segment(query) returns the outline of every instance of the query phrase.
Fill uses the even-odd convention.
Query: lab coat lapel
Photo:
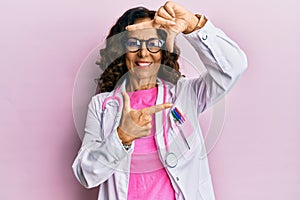
[[[117,101],[117,100],[108,101],[103,112],[102,113],[102,119],[103,123],[102,124],[103,134],[106,133],[111,133],[113,129],[116,129],[119,124],[121,118],[123,106],[123,98],[120,92],[121,91],[126,91],[125,87],[126,85],[126,80],[124,80],[123,83],[111,92],[109,94],[107,98],[110,97],[114,96],[114,95],[120,99],[120,105]],[[107,137],[103,135],[102,138]]]
[[[161,161],[165,162],[164,161],[164,159],[166,152],[166,146],[164,140],[164,128],[167,128],[166,111],[165,109],[164,111],[162,111],[155,113],[155,122],[156,130],[155,137],[158,150],[159,149]],[[156,103],[156,105],[164,103],[164,87],[163,83],[159,80],[158,81],[158,93]],[[166,91],[165,95],[167,93]],[[167,99],[166,96],[165,99]]]

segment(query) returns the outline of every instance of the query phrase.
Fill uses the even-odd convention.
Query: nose
[[[148,56],[149,52],[146,46],[146,42],[142,42],[141,46],[138,52],[139,57],[144,57]]]

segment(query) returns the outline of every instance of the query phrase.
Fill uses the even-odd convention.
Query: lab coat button
[[[207,36],[209,35],[205,34],[203,36],[202,34],[202,39],[205,40],[209,37]]]
[[[176,177],[176,180],[179,181],[179,179],[180,178]]]

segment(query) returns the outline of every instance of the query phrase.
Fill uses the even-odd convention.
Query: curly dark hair
[[[101,59],[95,63],[99,65],[103,72],[98,80],[98,84],[96,94],[104,92],[109,92],[113,90],[119,80],[125,75],[128,70],[126,66],[125,59],[126,50],[123,42],[126,37],[128,32],[125,28],[126,26],[134,24],[137,19],[149,18],[153,19],[155,15],[155,11],[148,10],[147,8],[141,7],[137,7],[128,10],[122,15],[112,27],[106,39],[106,44],[105,48],[101,49],[100,52]],[[180,76],[178,60],[180,52],[179,48],[174,43],[174,47],[173,52],[166,51],[166,47],[162,49],[162,57],[161,66],[158,72],[158,77],[163,77],[167,81],[174,83],[176,83]],[[165,41],[167,37],[167,33],[161,29],[157,29],[158,35]]]

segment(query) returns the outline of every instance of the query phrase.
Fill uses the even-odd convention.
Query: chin
[[[152,64],[151,66],[143,67],[138,66],[133,68],[130,70],[129,71],[129,72],[133,77],[141,79],[145,79],[150,78],[157,77],[158,72],[160,64]]]
[[[133,78],[141,79],[145,79],[149,78],[150,79],[154,77],[156,78],[157,76],[157,72],[155,73],[151,72],[153,73],[151,73],[144,71],[130,71],[129,74],[130,72],[130,77]]]

